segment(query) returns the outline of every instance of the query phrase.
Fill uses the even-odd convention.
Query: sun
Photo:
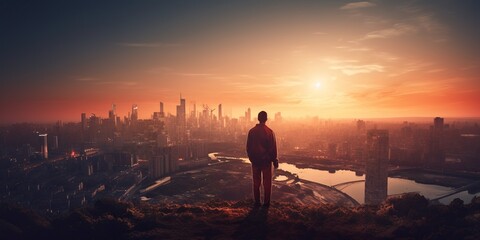
[[[320,89],[322,86],[321,82],[318,81],[314,83],[315,90],[316,89]]]

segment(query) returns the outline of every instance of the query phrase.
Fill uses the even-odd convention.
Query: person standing
[[[277,149],[275,135],[273,131],[268,127],[265,124],[267,120],[267,114],[264,110],[258,113],[258,119],[259,123],[256,126],[249,130],[247,140],[246,149],[248,157],[252,165],[253,191],[254,199],[256,207],[260,206],[260,186],[263,179],[264,196],[263,207],[270,207],[270,202],[272,183],[272,177],[273,173],[272,162],[274,169],[278,168]]]

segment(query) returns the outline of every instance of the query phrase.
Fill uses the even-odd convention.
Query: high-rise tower
[[[180,105],[177,105],[176,109],[177,117],[176,115],[177,124],[176,129],[177,127],[177,143],[183,143],[187,140],[186,127],[186,101],[180,96]]]
[[[223,115],[222,104],[219,104],[218,107],[218,119],[220,123],[220,126],[223,127],[223,121],[224,123],[223,119]]]
[[[249,122],[247,123],[251,122],[251,110],[249,107],[245,113],[245,118],[246,122]]]
[[[180,126],[185,126],[186,120],[186,104],[185,99],[183,99],[180,95],[180,105],[177,105],[177,124]]]
[[[162,102],[160,102],[160,117],[163,117],[161,118],[165,117],[164,110],[164,103]]]
[[[111,125],[115,127],[117,125],[116,116],[116,105],[114,104],[112,104],[112,107],[110,111],[109,109],[109,119]]]
[[[42,156],[44,159],[48,159],[48,141],[47,134],[39,134],[40,141],[41,147],[41,152]]]
[[[389,134],[387,130],[379,130],[376,129],[367,131],[367,152],[366,169],[365,192],[365,204],[378,204],[385,200],[387,196],[388,174],[389,148]]]
[[[81,113],[81,121],[82,131],[85,131],[87,127],[87,122],[86,113]]]
[[[433,127],[431,131],[431,139],[430,143],[431,147],[431,161],[432,167],[439,167],[443,165],[445,158],[443,139],[444,131],[444,118],[443,118],[438,117],[434,118],[434,123]]]
[[[132,107],[131,117],[131,121],[133,122],[138,120],[138,108],[137,104],[133,104]]]

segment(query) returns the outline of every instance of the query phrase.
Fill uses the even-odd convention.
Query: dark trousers
[[[253,188],[254,199],[256,203],[260,203],[260,188],[262,180],[262,176],[263,177],[264,199],[264,204],[269,204],[270,202],[271,191],[272,185],[272,176],[273,171],[272,164],[267,165],[269,166],[263,167],[257,167],[252,165]]]

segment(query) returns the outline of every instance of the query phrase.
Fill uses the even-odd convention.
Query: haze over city
[[[115,102],[120,116],[127,116],[132,104],[138,104],[140,118],[150,118],[152,112],[158,111],[158,102],[163,101],[167,112],[173,113],[180,94],[187,98],[187,108],[191,108],[192,103],[214,105],[223,103],[226,115],[239,116],[250,106],[255,111],[264,109],[271,112],[282,112],[285,117],[318,116],[325,118],[411,117],[478,117],[480,106],[479,56],[478,5],[476,1],[400,1],[282,1],[268,2],[246,1],[108,1],[104,2],[90,1],[73,2],[55,1],[2,1],[0,5],[0,27],[2,34],[0,47],[1,111],[9,114],[2,114],[0,122],[29,122],[78,121],[80,112],[94,113],[105,116],[105,111]]]

